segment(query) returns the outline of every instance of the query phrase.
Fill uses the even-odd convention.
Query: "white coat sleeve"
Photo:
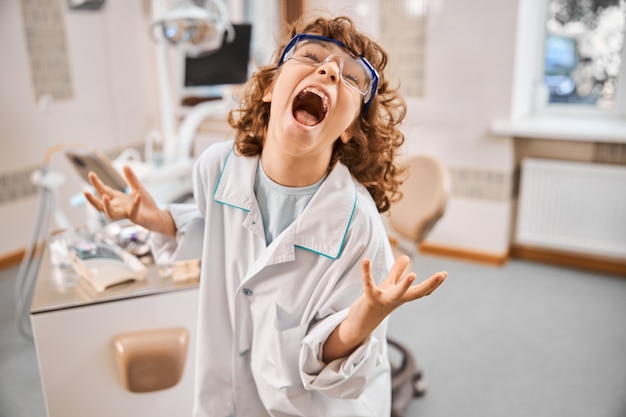
[[[204,227],[204,220],[200,212],[195,204],[173,204],[167,207],[173,218],[177,228],[177,232],[175,237],[165,235],[158,233],[152,233],[150,241],[153,255],[156,265],[162,265],[170,264],[176,261],[201,258]]]
[[[367,253],[357,252],[349,261],[352,270],[347,272],[352,278],[351,282],[346,282],[334,291],[332,304],[342,304],[345,308],[328,315],[323,315],[323,319],[315,323],[303,339],[300,358],[301,379],[306,389],[321,391],[330,396],[342,398],[357,398],[373,378],[384,372],[388,372],[389,363],[386,342],[387,320],[383,321],[353,353],[346,357],[337,359],[327,364],[322,359],[324,343],[337,326],[347,317],[349,307],[362,291],[360,261],[364,255],[372,260],[372,272],[378,282],[386,277],[393,259],[391,254],[382,242],[374,243],[377,239],[371,239],[371,243],[377,248]]]
[[[372,378],[387,369],[388,365],[386,342],[386,320],[348,357],[337,359],[327,364],[322,361],[323,344],[332,332],[347,315],[346,309],[318,323],[304,338],[300,358],[301,377],[306,390],[317,390],[334,397],[343,398],[358,398]]]
[[[220,165],[210,160],[212,155],[219,155],[224,152],[207,152],[207,149],[195,163],[192,173],[193,188],[195,203],[183,204],[170,204],[167,208],[170,212],[177,228],[177,232],[175,237],[154,233],[151,238],[151,246],[156,265],[170,264],[178,260],[201,259],[204,233],[204,213],[206,209],[206,199],[207,179],[203,172],[208,166],[219,170]],[[214,147],[216,151],[220,150]]]

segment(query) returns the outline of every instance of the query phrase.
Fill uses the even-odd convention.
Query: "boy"
[[[234,144],[214,144],[198,158],[194,173],[195,206],[173,205],[164,210],[159,209],[129,168],[124,171],[132,191],[129,196],[106,188],[94,174],[89,176],[100,197],[87,193],[90,203],[113,219],[126,217],[152,231],[155,259],[173,259],[190,231],[202,227],[203,235],[194,416],[309,416],[324,417],[389,416],[391,399],[390,370],[386,341],[386,317],[403,303],[432,293],[448,275],[444,271],[413,287],[414,273],[401,277],[409,261],[405,255],[394,262],[379,212],[387,211],[400,183],[394,157],[404,138],[398,127],[406,112],[405,103],[383,76],[388,56],[380,46],[357,31],[349,17],[297,22],[291,29],[291,40],[281,46],[275,63],[261,68],[252,76],[240,107],[229,115],[229,122],[236,130]]]

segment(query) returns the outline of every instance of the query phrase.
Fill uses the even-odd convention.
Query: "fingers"
[[[104,213],[110,218],[113,218],[113,214],[112,216],[113,211],[110,197],[107,195],[103,195],[102,197],[103,209]]]
[[[447,277],[447,275],[448,275],[446,271],[443,271],[436,274],[434,274],[432,278],[434,278],[436,283],[435,284],[431,290],[431,291],[426,294],[427,296],[429,295],[441,285]]]
[[[387,277],[379,287],[377,285],[372,275],[370,262],[369,259],[363,259],[362,264],[362,275],[364,291],[370,298],[378,298],[382,295],[387,302],[395,302],[402,299],[404,295],[412,284],[416,277],[414,273],[410,273],[403,279],[401,279],[404,272],[410,261],[407,256],[401,256],[393,265]]]
[[[394,285],[398,283],[402,277],[403,274],[410,262],[409,256],[402,255],[395,261],[393,265],[389,274],[389,279],[390,277]]]
[[[90,204],[95,207],[98,211],[103,211],[104,209],[103,205],[101,201],[101,200],[96,197],[91,193],[87,191],[84,191],[83,194]]]
[[[373,294],[376,288],[376,284],[373,278],[371,271],[371,267],[369,259],[366,258],[362,260],[361,268],[362,266],[362,276],[363,286],[365,293],[369,294]]]
[[[132,191],[139,190],[143,191],[143,186],[142,184],[137,177],[132,169],[128,166],[124,166],[122,169],[126,180]]]
[[[447,276],[447,272],[443,271],[434,274],[426,280],[417,285],[413,286],[406,294],[406,301],[414,300],[432,294],[443,282]]]
[[[404,255],[396,260],[387,277],[379,287],[373,278],[369,259],[363,259],[362,264],[362,276],[364,292],[371,298],[382,300],[393,303],[398,301],[405,302],[414,300],[431,294],[441,285],[448,275],[446,271],[441,271],[434,274],[426,280],[416,285],[413,284],[416,278],[416,273],[409,273],[402,279],[403,274],[410,261],[408,257]]]
[[[416,278],[416,276],[414,273],[410,273],[401,281],[393,287],[390,293],[392,300],[402,300]]]
[[[111,189],[103,183],[97,175],[93,172],[89,172],[88,177],[90,181],[97,193],[101,196],[103,196],[108,193],[112,192],[112,189]]]
[[[141,203],[141,196],[139,193],[135,192],[133,196],[132,205],[130,210],[129,217],[131,219],[137,219]]]

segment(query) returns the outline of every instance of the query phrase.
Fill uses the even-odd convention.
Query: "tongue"
[[[296,110],[294,113],[296,120],[300,123],[309,126],[313,126],[319,123],[319,122],[318,118],[314,115],[305,110],[301,109],[300,110]]]

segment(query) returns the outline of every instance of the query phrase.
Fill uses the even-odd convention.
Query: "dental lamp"
[[[204,7],[200,7],[190,0],[185,0],[159,18],[155,19],[151,26],[153,38],[158,42],[160,38],[156,32],[161,32],[161,37],[174,46],[181,45],[189,56],[196,56],[202,53],[214,51],[220,48],[226,35],[226,42],[232,42],[235,35],[233,25],[229,22],[227,9],[222,2],[214,0]]]
[[[193,162],[191,157],[194,137],[198,128],[205,118],[213,114],[225,114],[230,105],[224,100],[210,101],[196,105],[187,113],[177,130],[170,78],[168,48],[176,47],[188,56],[196,56],[219,49],[223,42],[233,42],[235,34],[226,7],[222,0],[205,0],[202,6],[191,0],[177,0],[172,6],[168,0],[152,0],[152,12],[153,22],[150,27],[151,34],[156,43],[161,123],[161,130],[163,141],[163,165],[158,166],[148,161],[113,161],[117,168],[122,164],[130,165],[156,200],[161,203],[174,202],[191,194],[191,173]]]

